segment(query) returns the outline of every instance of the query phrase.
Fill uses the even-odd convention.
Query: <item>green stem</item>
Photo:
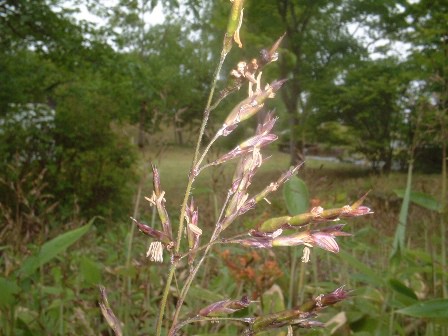
[[[204,150],[203,154],[202,155],[199,160],[198,160],[196,164],[197,168],[197,169],[201,169],[199,167],[202,162],[204,159],[206,155],[215,141],[219,138],[220,134],[220,132],[218,132],[210,142]]]
[[[131,226],[129,231],[128,236],[126,255],[125,268],[127,270],[127,275],[125,276],[126,290],[126,296],[121,298],[122,303],[124,318],[124,327],[126,328],[128,327],[129,305],[129,298],[131,297],[132,287],[132,281],[129,270],[131,263],[131,258],[132,252],[131,254],[133,243],[133,238],[136,225],[132,221]],[[146,175],[146,173],[140,181],[135,201],[133,213],[133,218],[138,218],[138,210],[142,191],[142,187],[144,183]]]
[[[446,226],[445,219],[447,212],[446,198],[447,192],[447,159],[446,152],[447,148],[446,141],[443,141],[442,152],[442,180],[441,203],[442,208],[440,215],[441,243],[441,249],[442,271],[442,294],[444,299],[448,298],[447,287],[446,282],[447,284],[446,272],[447,274],[446,251]]]
[[[181,211],[179,219],[179,226],[177,239],[175,247],[175,252],[178,253],[180,248],[180,243],[182,235],[184,223],[184,215],[191,189],[196,176],[195,172],[198,168],[198,159],[202,140],[209,117],[210,113],[209,109],[212,101],[217,80],[224,61],[227,54],[222,52],[219,63],[215,71],[212,85],[204,113],[204,115],[197,142],[193,160],[192,163],[189,179],[182,204]],[[205,156],[206,152],[202,155]]]
[[[295,295],[299,295],[300,297],[299,302],[302,303],[303,303],[304,284],[305,282],[305,267],[306,267],[305,263],[301,262],[300,265],[300,271],[298,289],[295,291],[297,292],[292,294]]]
[[[217,225],[212,235],[210,242],[207,246],[201,258],[197,264],[188,276],[179,296],[174,315],[171,329],[168,335],[174,335],[173,333],[177,328],[176,326],[180,311],[187,294],[191,285],[191,284],[195,277],[198,271],[205,259],[210,249],[214,244],[213,244],[216,239],[219,235],[221,231],[221,226]]]
[[[190,318],[180,323],[173,331],[173,332],[177,332],[179,330],[184,326],[188,324],[197,322],[206,321],[216,322],[219,321],[231,321],[244,323],[248,324],[252,323],[253,319],[249,318],[226,317],[205,317],[200,316],[196,317]]]
[[[195,171],[198,167],[197,166],[198,159],[201,145],[210,113],[210,108],[217,82],[218,77],[227,54],[223,48],[219,62],[214,74],[211,88],[205,110],[196,146],[188,182],[182,204],[179,220],[179,225],[177,238],[175,246],[175,255],[179,252],[184,224],[184,216],[188,200],[193,183],[195,179]],[[160,311],[157,322],[156,331],[156,336],[160,336],[165,309],[169,291],[176,267],[176,265],[172,263],[168,276],[160,305]]]
[[[64,335],[64,304],[63,302],[64,298],[61,300],[62,302],[59,309],[59,331],[60,335]]]
[[[192,282],[205,259],[211,247],[216,244],[221,242],[216,242],[216,240],[222,231],[223,229],[221,221],[230,198],[230,192],[225,199],[221,212],[216,222],[215,228],[208,244],[204,246],[205,250],[200,260],[193,270],[190,273],[182,289],[177,303],[175,312],[170,333],[177,329],[176,325],[180,310],[188,292]],[[199,248],[202,249],[203,247]]]
[[[292,308],[297,302],[296,277],[296,270],[298,255],[298,248],[293,246],[290,274],[289,295],[290,293],[288,308]]]

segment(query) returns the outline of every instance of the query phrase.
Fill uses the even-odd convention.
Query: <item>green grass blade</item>
[[[290,180],[285,183],[283,189],[283,196],[286,203],[287,208],[290,215],[296,215],[307,212],[309,209],[310,204],[309,197],[309,193],[305,182],[296,176],[292,176]]]
[[[401,314],[415,317],[420,318],[427,318],[448,319],[448,299],[435,299],[421,302],[396,311],[397,313]]]
[[[382,276],[374,269],[369,265],[367,265],[362,262],[354,257],[349,253],[343,250],[341,250],[338,254],[342,260],[346,262],[351,266],[358,270],[362,274],[366,276],[366,281],[375,286],[379,287],[384,284],[384,280]]]
[[[397,226],[394,239],[392,252],[390,258],[390,262],[399,261],[401,257],[401,252],[403,251],[405,243],[405,239],[407,220],[408,213],[412,186],[412,181],[413,165],[412,160],[409,164],[408,170],[406,187],[400,212],[399,218],[399,222]]]
[[[420,192],[411,191],[410,196],[410,201],[426,209],[433,211],[440,212],[442,209],[442,204],[430,195]],[[393,190],[397,196],[401,198],[404,198],[406,190],[400,189]]]
[[[42,246],[37,254],[29,257],[23,262],[22,266],[19,270],[19,275],[24,278],[31,276],[35,271],[48,262],[64,251],[70,246],[76,242],[89,231],[90,228],[95,219],[94,217],[89,223],[81,227],[68,232],[64,233],[45,243]]]
[[[20,288],[14,280],[8,279],[1,277],[0,278],[0,308],[4,308],[14,304],[16,300],[16,295],[20,292]]]

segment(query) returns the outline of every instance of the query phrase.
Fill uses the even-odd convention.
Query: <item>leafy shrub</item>
[[[83,218],[99,215],[109,217],[115,216],[127,210],[126,206],[129,193],[127,186],[133,177],[132,166],[135,156],[130,144],[124,139],[118,137],[102,119],[101,115],[87,111],[77,111],[60,109],[56,111],[43,104],[13,105],[9,112],[0,122],[0,192],[1,214],[3,218],[9,218],[10,226],[20,226],[21,230],[17,234],[36,230],[36,221],[41,222],[39,227],[48,224],[51,218],[67,219],[78,213]],[[35,201],[38,194],[41,201]],[[18,222],[22,225],[12,225]]]

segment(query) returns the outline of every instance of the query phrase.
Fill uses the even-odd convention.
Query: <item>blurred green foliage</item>
[[[60,0],[12,1],[0,1],[0,223],[0,267],[0,333],[7,335],[95,335],[107,329],[96,305],[98,282],[103,281],[110,285],[109,299],[134,335],[152,333],[167,267],[150,265],[142,255],[147,241],[136,239],[131,263],[126,265],[123,238],[129,233],[121,219],[130,215],[139,163],[134,132],[124,131],[136,124],[145,134],[144,148],[153,154],[159,147],[151,136],[165,129],[176,129],[175,143],[197,132],[214,63],[220,45],[230,2],[170,1],[119,1],[110,9],[97,1],[84,2],[108,23],[102,27],[73,18],[79,8],[66,8]],[[247,0],[242,30],[244,49],[233,48],[219,84],[223,88],[226,75],[239,61],[250,59],[286,31],[287,35],[280,51],[280,65],[267,68],[262,77],[266,83],[277,77],[290,78],[276,105],[286,142],[293,136],[298,144],[340,145],[361,153],[377,166],[398,159],[406,165],[411,152],[415,150],[415,167],[439,172],[441,146],[447,143],[447,69],[446,36],[447,8],[443,1],[422,0],[418,1],[251,1]],[[434,177],[420,176],[415,179],[418,191],[410,193],[410,201],[427,208],[423,210],[410,204],[406,245],[399,267],[391,267],[388,260],[399,209],[393,189],[404,188],[403,175],[372,177],[359,168],[334,164],[331,169],[313,169],[327,163],[308,161],[304,179],[314,202],[338,205],[372,188],[373,218],[353,225],[354,239],[347,238],[339,258],[316,253],[311,265],[303,271],[304,285],[300,289],[301,296],[313,297],[342,283],[355,290],[353,298],[334,310],[328,309],[322,319],[329,320],[342,313],[327,330],[309,332],[320,335],[382,335],[395,334],[442,335],[446,330],[446,299],[442,299],[447,264],[439,248],[443,242],[437,220],[441,202],[435,201],[440,184]],[[216,300],[239,295],[254,286],[253,282],[237,281],[216,252],[190,295],[188,305],[194,312]],[[262,258],[272,258],[285,275],[266,294],[265,310],[304,298],[287,296],[299,290],[290,284],[298,279],[290,267],[297,255],[277,253]],[[188,155],[179,154],[167,160],[164,178],[169,196],[177,197],[191,161]],[[348,24],[361,24],[367,38],[406,42],[410,47],[404,56],[393,55],[388,45],[370,49],[347,29]],[[191,333],[234,335],[241,329],[237,324],[192,325],[185,330]],[[264,187],[288,159],[275,157],[266,163],[259,187]],[[207,180],[203,189],[201,214],[213,214],[207,201],[229,186],[213,185],[213,191]],[[273,207],[264,207],[247,220],[252,227],[270,211],[285,212],[283,200],[273,198]],[[246,93],[244,89],[212,113],[211,128]],[[146,25],[144,17],[163,3],[166,16],[164,25]],[[246,126],[219,144],[229,149],[244,139],[255,125]],[[107,225],[68,230],[94,216],[103,216]],[[306,207],[299,199],[289,211],[297,212]],[[179,200],[167,199],[176,209]],[[82,238],[76,249],[65,251]],[[233,257],[242,251],[232,246]],[[303,192],[305,183],[295,186]],[[250,306],[250,314],[260,313]]]

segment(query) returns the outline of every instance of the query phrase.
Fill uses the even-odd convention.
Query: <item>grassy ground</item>
[[[409,248],[399,264],[393,265],[389,263],[393,235],[397,226],[401,200],[392,191],[405,188],[406,174],[394,173],[387,176],[374,175],[365,169],[345,164],[309,160],[298,175],[306,182],[312,198],[326,208],[349,204],[370,190],[365,204],[375,211],[374,215],[348,221],[346,230],[354,236],[338,239],[342,252],[336,255],[314,249],[310,263],[292,266],[300,255],[295,249],[253,250],[236,246],[217,246],[200,272],[187,299],[185,314],[197,311],[211,302],[227,298],[238,298],[243,294],[260,295],[273,288],[282,295],[285,306],[296,300],[301,301],[332,290],[341,285],[354,290],[352,299],[322,313],[321,321],[327,321],[339,314],[332,327],[340,323],[336,335],[444,335],[443,323],[439,320],[414,318],[398,314],[398,310],[420,300],[440,298],[442,283],[439,218],[436,214],[415,205],[410,208],[406,243]],[[77,334],[94,335],[100,330],[108,330],[96,306],[98,282],[107,286],[111,305],[125,325],[126,335],[148,335],[152,334],[169,261],[162,265],[151,263],[144,256],[149,241],[140,233],[134,232],[130,241],[129,234],[136,230],[126,217],[106,226],[99,224],[76,248],[19,285],[27,290],[16,292],[17,302],[14,307],[21,326],[15,334],[44,335],[50,334],[71,335]],[[140,170],[143,177],[138,218],[150,223],[153,219],[152,210],[143,198],[152,194],[150,162],[159,166],[163,188],[166,192],[168,210],[175,226],[191,162],[192,147],[152,147],[140,157]],[[210,232],[229,185],[236,162],[225,166],[209,169],[197,180],[193,193],[199,207],[199,220],[205,236]],[[270,197],[271,205],[264,203],[249,212],[231,228],[232,233],[243,232],[269,217],[285,215],[286,210],[281,190]],[[254,192],[263,188],[289,167],[289,155],[273,151],[264,154],[268,159],[258,173],[252,186]],[[236,335],[240,332],[236,324],[202,324],[185,329],[187,335]],[[415,174],[413,189],[436,196],[440,193],[440,176]],[[20,267],[20,255],[5,260],[4,278],[8,277],[14,267]],[[171,292],[175,297],[177,285],[182,283],[188,273],[188,265],[182,265]],[[0,333],[11,321],[8,310],[0,306]],[[248,315],[261,314],[257,304],[242,313]],[[330,335],[331,328],[306,334]],[[172,311],[174,302],[169,301],[168,314]],[[264,298],[273,302],[280,299]],[[0,285],[6,282],[0,278]]]
[[[395,228],[401,201],[393,191],[397,189],[404,189],[406,182],[406,174],[397,172],[386,175],[377,175],[372,173],[366,168],[344,163],[338,163],[321,160],[307,160],[304,167],[298,172],[298,176],[305,181],[310,191],[310,197],[319,199],[323,207],[344,205],[354,201],[366,192],[370,191],[370,195],[366,201],[377,213],[372,220],[374,226],[383,230],[382,234],[392,235]],[[170,209],[177,210],[181,202],[188,177],[193,149],[188,147],[168,147],[154,162],[159,168],[163,187],[166,191],[166,198]],[[212,167],[203,172],[196,182],[192,195],[203,199],[212,196],[221,200],[225,195],[236,165],[236,160],[222,167]],[[252,186],[253,191],[260,190],[270,182],[274,180],[289,167],[289,155],[273,150],[264,152],[265,162],[258,172]],[[437,198],[440,193],[439,175],[425,175],[416,173],[414,177],[413,190],[423,192]],[[428,215],[425,211],[417,206],[411,206],[411,221],[418,222]],[[152,191],[152,185],[148,174],[144,189],[144,195],[150,195]],[[281,190],[272,196],[274,202],[282,203]],[[143,214],[148,209],[147,204],[142,204]],[[274,207],[273,211],[284,211],[279,204],[280,209]],[[145,168],[148,172],[148,161],[144,161]]]
[[[316,290],[343,284],[356,289],[357,298],[344,306],[343,310],[353,329],[368,334],[378,332],[385,334],[401,328],[409,328],[407,332],[418,334],[429,331],[428,335],[436,335],[443,330],[437,325],[410,322],[400,316],[394,317],[394,310],[404,306],[400,292],[390,284],[403,286],[422,299],[440,296],[441,280],[440,260],[437,256],[440,252],[440,230],[436,214],[415,205],[410,205],[407,244],[414,252],[398,268],[390,267],[389,257],[402,200],[396,196],[394,189],[404,189],[407,176],[403,173],[392,173],[388,175],[376,175],[361,167],[318,160],[309,160],[298,175],[306,182],[311,196],[325,208],[350,204],[366,192],[371,191],[365,203],[375,211],[374,215],[349,221],[347,231],[353,233],[353,237],[345,239],[340,243],[344,252],[337,256],[317,251],[312,265],[306,267],[304,272],[305,286],[301,290],[302,295],[314,295]],[[193,193],[199,202],[201,220],[205,228],[211,226],[227,189],[236,164],[230,164],[223,168],[211,168],[198,180]],[[191,161],[192,148],[169,148],[158,162],[169,208],[177,210],[181,201]],[[254,191],[259,190],[275,179],[289,167],[289,155],[275,151],[264,153],[269,158],[259,171],[252,186]],[[249,213],[234,230],[240,233],[242,227],[249,228],[268,217],[286,215],[286,210],[281,191],[270,198],[272,205],[264,204]],[[439,183],[440,176],[414,174],[413,191],[424,192],[437,198],[440,192]],[[276,280],[284,289],[288,287],[288,278],[291,279],[290,268],[291,256],[290,251],[275,251],[276,263],[284,263],[280,268],[285,276]],[[208,271],[218,277],[223,275],[211,266]],[[246,255],[244,251],[232,251],[244,259]],[[239,289],[232,289],[238,293],[247,285],[240,282]],[[242,271],[229,268],[230,274]],[[407,270],[419,268],[413,274]],[[220,265],[223,260],[214,260]],[[216,291],[212,284],[209,289]],[[387,323],[380,320],[388,319]]]

